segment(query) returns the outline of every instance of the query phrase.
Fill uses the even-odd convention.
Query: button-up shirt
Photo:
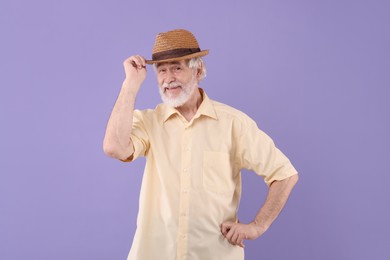
[[[282,180],[297,173],[286,156],[276,148],[271,138],[258,128],[255,122],[243,113],[222,103],[210,100],[201,88],[203,100],[194,117],[189,123],[176,109],[164,104],[158,105],[155,109],[134,111],[133,127],[131,137],[135,150],[129,162],[141,156],[147,157],[140,195],[137,228],[128,260],[186,260],[212,260],[216,259],[231,260],[244,259],[244,252],[241,247],[230,245],[221,233],[220,226],[224,221],[237,221],[237,214],[241,193],[241,177],[240,170],[244,168],[252,170],[263,178],[268,185],[277,180]]]

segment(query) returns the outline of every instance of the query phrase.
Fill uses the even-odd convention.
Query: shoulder
[[[163,113],[166,109],[164,104],[162,103],[161,103],[157,105],[156,106],[155,108],[139,109],[134,109],[134,114],[136,114],[142,116],[152,116]]]
[[[134,112],[134,116],[140,118],[145,118],[153,116],[155,113],[156,115],[156,110],[154,109],[135,109]]]
[[[212,103],[215,110],[217,114],[218,118],[235,121],[236,122],[245,125],[249,125],[255,123],[255,121],[242,111],[235,108],[226,104],[213,100],[211,100]]]
[[[154,120],[158,118],[159,112],[157,109],[157,108],[153,109],[135,109],[133,113],[133,116],[135,120],[146,121]]]
[[[133,114],[134,118],[134,120],[137,120],[150,123],[153,124],[159,122],[164,119],[165,115],[171,111],[166,111],[169,109],[162,103],[157,105],[154,109],[135,109]]]

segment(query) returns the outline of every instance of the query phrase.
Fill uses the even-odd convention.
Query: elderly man
[[[281,211],[298,179],[297,172],[283,153],[276,148],[272,140],[258,128],[255,122],[242,112],[221,103],[211,100],[199,86],[199,82],[205,77],[206,69],[201,57],[208,54],[208,50],[201,50],[195,37],[188,31],[180,29],[157,34],[151,61],[138,55],[132,56],[123,62],[126,76],[109,120],[104,141],[104,151],[109,156],[123,161],[130,162],[143,155],[147,158],[141,190],[137,228],[128,260],[213,259],[235,260],[244,259],[244,240],[258,238],[267,230]],[[247,224],[237,222],[237,214],[241,193],[241,181],[240,170],[244,168],[249,169],[262,176],[269,187],[268,196],[252,222]],[[136,96],[146,76],[146,64],[153,64],[163,102],[154,109],[140,111],[134,109]]]

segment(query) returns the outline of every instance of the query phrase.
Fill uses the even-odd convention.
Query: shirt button
[[[184,168],[183,171],[186,172],[188,171],[187,168]]]
[[[187,189],[183,189],[182,192],[184,193],[188,193],[188,190]]]

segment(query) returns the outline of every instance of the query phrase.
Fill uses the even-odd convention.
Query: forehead
[[[185,60],[180,60],[178,61],[167,62],[157,63],[156,66],[158,68],[164,66],[176,66],[174,65],[178,66],[176,65],[186,66],[187,64]]]

